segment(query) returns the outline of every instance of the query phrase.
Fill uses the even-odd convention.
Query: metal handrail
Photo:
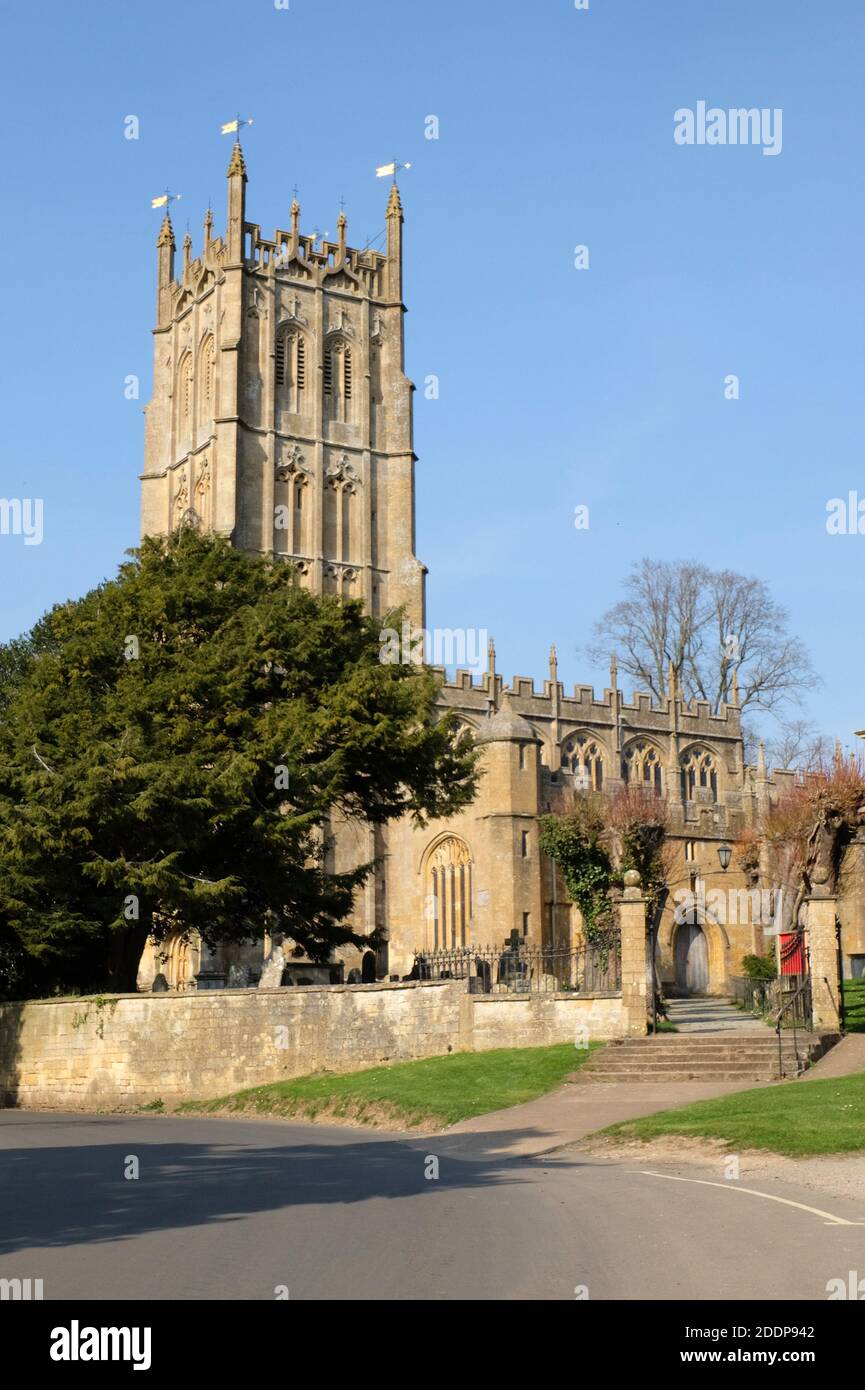
[[[775,1022],[775,1030],[778,1038],[779,1060],[779,1080],[784,1078],[782,1036],[782,1021],[785,1014],[796,1002],[801,994],[805,993],[811,986],[810,978],[806,978],[782,1005],[777,1014]],[[800,1063],[798,1048],[796,1016],[794,1009],[793,1018],[793,1043],[798,1075],[803,1069]]]

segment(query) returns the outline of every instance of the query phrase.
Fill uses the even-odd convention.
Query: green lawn
[[[618,1140],[650,1140],[671,1135],[723,1139],[734,1150],[763,1149],[794,1156],[865,1151],[865,1071],[844,1078],[793,1082],[733,1094],[710,1101],[703,1101],[613,1126],[601,1132]]]
[[[865,979],[844,980],[845,1028],[847,1032],[856,1033],[865,1032]]]
[[[270,1084],[209,1101],[185,1102],[178,1109],[182,1112],[247,1111],[283,1117],[344,1119],[360,1123],[409,1127],[420,1126],[442,1128],[469,1117],[526,1102],[558,1086],[566,1075],[580,1067],[592,1049],[577,1049],[572,1043],[531,1049],[501,1049],[480,1053],[462,1053],[378,1067],[347,1074],[321,1073]]]

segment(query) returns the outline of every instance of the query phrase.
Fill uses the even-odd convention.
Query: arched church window
[[[716,763],[711,753],[706,749],[698,747],[688,751],[681,760],[682,796],[685,801],[707,801],[716,802],[718,798],[718,780]]]
[[[642,739],[628,746],[623,759],[623,778],[629,786],[639,787],[660,796],[662,792],[662,774],[661,759],[658,749],[652,744]]]
[[[604,763],[602,747],[588,734],[576,734],[567,739],[562,748],[561,766],[574,774],[578,788],[586,790],[601,790],[603,785]]]
[[[472,873],[473,863],[470,849],[463,839],[450,835],[436,843],[427,856],[425,867],[428,936],[432,949],[457,949],[471,944],[473,907],[472,900]]]

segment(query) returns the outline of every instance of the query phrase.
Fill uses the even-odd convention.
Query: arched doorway
[[[677,989],[689,994],[707,994],[709,985],[709,963],[708,942],[702,927],[698,925],[682,924],[678,929],[675,940],[675,968]]]

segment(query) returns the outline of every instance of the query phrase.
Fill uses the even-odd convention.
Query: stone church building
[[[178,267],[174,234],[167,213],[158,238],[153,397],[147,407],[141,534],[160,534],[190,523],[228,537],[244,550],[283,557],[313,591],[360,598],[374,616],[401,606],[415,628],[425,627],[424,567],[416,557],[412,385],[404,373],[403,210],[395,181],[387,201],[385,252],[348,246],[343,212],[334,243],[301,232],[298,201],[290,207],[290,226],[267,239],[247,216],[245,159],[237,142],[228,168],[227,231],[217,237],[208,211],[201,253],[194,258],[188,233]],[[608,688],[566,691],[557,676],[555,650],[540,689],[526,676],[503,681],[490,643],[488,669],[479,681],[463,670],[450,682],[441,670],[441,706],[456,713],[481,745],[484,776],[472,807],[420,832],[405,821],[382,829],[343,824],[332,828],[331,866],[342,869],[375,858],[380,865],[356,899],[354,925],[364,933],[380,927],[385,943],[375,957],[344,949],[329,968],[293,960],[284,978],[297,982],[405,976],[419,951],[456,946],[500,946],[515,930],[528,945],[572,946],[580,940],[580,919],[553,864],[538,849],[538,820],[545,812],[565,810],[579,787],[611,793],[629,783],[653,790],[668,800],[675,867],[670,890],[748,889],[749,883],[733,861],[726,871],[717,852],[737,837],[794,775],[745,766],[740,713],[736,700],[714,715],[706,702],[687,703],[672,685],[661,705],[639,691],[627,700],[612,660]],[[766,953],[773,941],[746,911],[734,922],[700,909],[692,922],[677,923],[671,901],[658,930],[658,972],[667,990],[724,993],[746,953]],[[172,989],[256,983],[268,944],[212,950],[179,938],[144,952],[138,984],[146,990],[161,971]],[[841,899],[847,974],[865,959],[865,906],[853,891]]]

